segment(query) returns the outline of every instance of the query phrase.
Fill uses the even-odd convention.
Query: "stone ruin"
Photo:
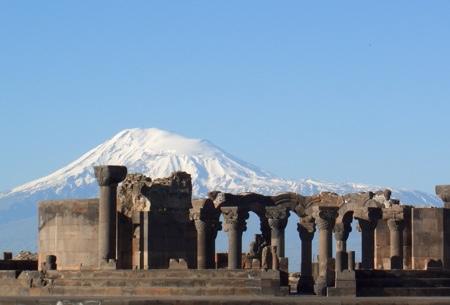
[[[310,196],[289,192],[269,196],[252,193],[233,194],[216,191],[210,192],[207,198],[192,200],[192,187],[190,174],[177,172],[166,178],[152,179],[141,174],[127,174],[127,168],[119,166],[101,166],[94,169],[100,188],[99,199],[44,201],[39,204],[39,238],[38,271],[22,272],[15,280],[28,283],[31,289],[40,295],[66,295],[72,293],[103,295],[130,293],[143,296],[152,294],[253,295],[260,294],[281,295],[290,293],[341,296],[409,295],[450,295],[450,284],[444,279],[450,277],[450,186],[436,186],[436,192],[444,202],[444,208],[422,208],[405,205],[392,198],[389,190],[341,195],[325,192]],[[285,255],[285,230],[289,220],[297,222],[297,229],[301,243],[301,272],[295,287],[289,288],[288,259]],[[242,237],[250,211],[256,213],[260,222],[260,232],[251,244],[249,253],[242,253]],[[361,239],[361,262],[355,262],[355,249],[348,249],[346,243],[355,220]],[[229,250],[226,254],[216,253],[215,245],[217,234],[221,230],[227,233]],[[312,243],[314,236],[319,237],[318,262],[313,262]],[[107,278],[107,282],[100,285],[90,281],[92,277]],[[83,286],[72,291],[74,283]],[[22,287],[21,293],[32,293]]]

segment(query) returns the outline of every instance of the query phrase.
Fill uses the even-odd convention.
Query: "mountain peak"
[[[104,144],[111,146],[115,146],[123,150],[127,147],[126,149],[130,151],[139,152],[145,151],[147,153],[168,153],[187,156],[200,155],[210,156],[222,153],[216,146],[205,140],[185,137],[176,133],[156,128],[135,128],[131,129],[126,129],[120,132]]]

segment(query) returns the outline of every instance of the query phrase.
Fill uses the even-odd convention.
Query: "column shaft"
[[[374,230],[368,229],[364,229],[366,230],[362,230],[361,240],[362,242],[362,268],[365,269],[374,269]]]
[[[327,274],[328,264],[330,256],[329,257],[331,247],[330,243],[330,239],[329,237],[330,233],[328,229],[324,228],[319,229],[319,276],[327,277],[326,276]]]
[[[390,243],[391,269],[403,269],[403,221],[399,220],[389,219],[388,224],[390,231]]]
[[[380,211],[377,209],[370,209],[365,216],[366,218],[358,218],[359,229],[361,232],[361,250],[362,258],[361,267],[364,269],[374,269],[375,259],[375,231],[380,215],[379,216]]]
[[[195,220],[195,224],[197,231],[197,269],[206,269],[207,267],[207,248],[206,241],[207,243],[206,234],[206,227],[205,223],[201,220]]]
[[[314,282],[312,274],[312,240],[314,236],[315,228],[314,222],[309,218],[306,217],[301,219],[299,223],[297,228],[301,241],[301,273],[297,287],[298,293],[308,294],[312,294],[314,291]]]
[[[107,261],[110,259],[116,259],[116,186],[100,186],[99,215],[99,224],[98,231],[99,229],[98,252],[99,259],[100,261],[104,260]]]
[[[240,269],[241,267],[241,263],[242,243],[242,232],[239,232],[238,228],[230,228],[228,231],[228,269]]]

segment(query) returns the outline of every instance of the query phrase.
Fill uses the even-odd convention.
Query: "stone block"
[[[278,295],[280,291],[280,275],[279,271],[271,270],[263,270],[265,271],[261,271],[261,293],[265,295]]]
[[[11,260],[13,256],[12,257],[12,252],[3,252],[3,260]]]
[[[258,271],[261,267],[261,263],[259,259],[254,258],[252,261],[252,269],[257,269]]]
[[[182,258],[177,259],[173,258],[172,257],[169,261],[169,269],[175,269],[179,270],[179,269],[183,270],[184,269],[188,269],[188,266],[186,260]]]
[[[228,266],[228,253],[216,253],[215,258],[217,269],[221,269],[229,267]]]

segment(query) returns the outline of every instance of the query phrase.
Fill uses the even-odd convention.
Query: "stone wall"
[[[426,269],[427,261],[431,259],[441,263],[446,268],[450,267],[449,246],[450,230],[448,222],[450,218],[450,210],[443,208],[414,208],[412,211],[412,261],[413,269]]]
[[[58,270],[77,270],[81,267],[87,269],[93,269],[97,268],[98,262],[98,257],[97,253],[98,245],[98,199],[87,199],[85,200],[74,200],[44,201],[39,204],[39,257],[38,255],[39,269],[45,260],[47,255],[56,255],[57,259],[57,266]]]
[[[118,210],[119,214],[118,223],[119,266],[123,268],[142,269],[152,268],[150,269],[168,268],[170,258],[182,258],[187,261],[189,268],[196,268],[196,230],[194,224],[189,218],[189,210],[192,206],[191,198],[192,194],[191,176],[184,172],[176,172],[166,178],[152,179],[141,174],[129,174],[118,189]]]

